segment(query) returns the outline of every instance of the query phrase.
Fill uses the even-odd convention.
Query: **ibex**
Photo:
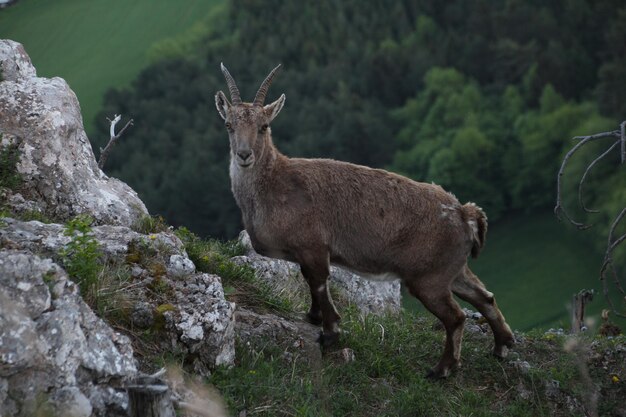
[[[273,144],[270,126],[285,104],[284,94],[271,104],[264,105],[267,92],[280,65],[272,70],[261,85],[252,103],[243,103],[233,78],[222,63],[221,69],[226,79],[232,104],[220,90],[215,97],[217,110],[224,120],[230,142],[230,173],[232,192],[241,210],[244,224],[255,250],[260,254],[298,263],[310,289],[311,306],[306,318],[312,323],[323,326],[320,342],[323,347],[338,342],[340,317],[330,297],[327,284],[330,264],[346,268],[371,279],[401,279],[411,293],[444,324],[446,332],[445,348],[439,362],[427,375],[434,378],[445,377],[460,364],[460,354],[465,315],[451,293],[474,305],[485,317],[493,331],[495,340],[494,356],[503,357],[514,342],[514,337],[496,303],[493,295],[468,267],[467,257],[478,255],[485,242],[487,219],[482,209],[472,203],[461,205],[455,197],[437,185],[418,182],[386,171],[328,159],[289,158],[279,152]]]

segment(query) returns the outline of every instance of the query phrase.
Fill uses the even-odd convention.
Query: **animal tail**
[[[487,217],[484,211],[474,203],[470,202],[462,206],[463,220],[469,225],[473,243],[471,251],[472,258],[477,258],[481,250],[485,244],[487,229],[488,228]]]

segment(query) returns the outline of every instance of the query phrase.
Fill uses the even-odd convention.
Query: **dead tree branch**
[[[562,177],[567,164],[574,153],[589,142],[607,138],[618,138],[611,145],[587,166],[580,180],[578,188],[578,201],[583,211],[589,213],[595,213],[599,212],[586,207],[583,197],[583,185],[589,174],[596,164],[616,149],[620,144],[620,163],[624,164],[626,160],[626,120],[620,124],[620,129],[588,136],[579,136],[572,138],[580,141],[565,155],[558,173],[557,182],[557,197],[554,212],[561,221],[561,216],[565,217],[568,221],[579,229],[585,229],[591,227],[591,225],[576,221],[567,213],[562,204]],[[612,275],[612,281],[626,302],[626,293],[620,281],[619,274],[613,260],[613,254],[616,248],[626,240],[626,234],[614,238],[615,231],[626,215],[626,206],[614,219],[609,231],[607,245],[603,262],[600,269],[600,279],[603,285],[603,294],[612,311],[620,317],[626,317],[625,313],[620,312],[613,303],[609,295],[608,274]]]
[[[113,120],[106,118],[110,123],[110,139],[104,149],[100,147],[100,156],[98,162],[98,167],[102,170],[110,153],[112,148],[120,137],[123,135],[127,128],[133,125],[133,119],[130,119],[120,131],[116,135],[115,131],[115,127],[121,119],[121,115],[115,115]]]
[[[558,173],[557,182],[557,199],[554,211],[557,217],[561,220],[561,214],[571,223],[580,229],[586,229],[592,226],[575,221],[571,218],[563,207],[562,202],[562,177],[566,166],[569,160],[576,151],[589,142],[601,139],[615,137],[620,138],[621,143],[625,141],[624,135],[620,135],[620,131],[605,132],[589,136],[579,136],[572,138],[575,140],[581,140],[566,155],[564,158]],[[609,151],[607,150],[602,155],[592,162],[585,172],[583,178],[579,184],[579,191],[582,186],[584,180],[590,170],[597,161],[608,155]],[[621,126],[625,126],[623,122]]]

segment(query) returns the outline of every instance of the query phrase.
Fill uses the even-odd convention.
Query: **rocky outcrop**
[[[1,147],[16,147],[18,158],[16,170],[21,180],[18,189],[0,189],[0,205],[19,215],[34,213],[61,222],[86,213],[95,221],[87,235],[97,246],[97,261],[104,267],[98,278],[100,287],[115,286],[109,297],[115,296],[115,309],[125,313],[119,324],[155,335],[150,345],[183,356],[194,372],[206,376],[216,365],[231,365],[234,361],[234,304],[225,300],[219,276],[197,272],[179,239],[170,231],[145,235],[129,229],[148,212],[135,192],[123,182],[107,177],[98,167],[90,144],[84,132],[78,100],[64,80],[39,78],[21,44],[0,39],[0,127]],[[112,330],[82,299],[78,287],[62,267],[68,263],[68,249],[76,237],[68,235],[65,225],[1,218],[0,223],[0,416],[62,415],[67,416],[128,416],[127,384],[137,382],[137,368],[130,339]]]
[[[388,312],[395,313],[399,312],[401,307],[401,289],[399,281],[373,281],[365,279],[356,274],[337,267],[331,267],[330,279],[331,285],[338,290],[340,296],[356,306],[363,314],[383,314]],[[240,235],[239,240],[246,250],[246,255],[233,258],[234,262],[241,265],[247,265],[255,269],[258,277],[278,292],[309,294],[308,288],[297,264],[291,262],[264,257],[256,253],[252,246],[247,232],[243,231]]]
[[[53,260],[22,250],[0,250],[0,407],[3,416],[31,416],[42,411],[48,411],[54,415],[83,416],[126,416],[127,398],[123,384],[135,375],[137,371],[129,339],[114,331],[91,311],[81,298],[77,286],[69,280],[67,274]]]
[[[111,262],[129,270],[132,276],[127,293],[133,305],[129,325],[141,329],[151,328],[160,334],[155,342],[165,351],[176,352],[186,356],[191,363],[193,371],[205,376],[217,365],[231,365],[234,361],[234,304],[225,300],[221,280],[217,275],[195,272],[195,266],[187,256],[181,241],[170,231],[147,235],[140,234],[122,226],[104,225],[93,227],[92,232],[101,253],[103,262]],[[0,232],[0,247],[31,251],[55,258],[60,258],[60,254],[71,238],[64,234],[65,227],[57,224],[44,224],[37,221],[25,222],[6,218]]]
[[[262,351],[270,340],[283,351],[283,358],[290,361],[297,357],[310,363],[320,363],[322,356],[318,341],[320,328],[304,321],[290,320],[271,314],[261,314],[242,308],[238,308],[236,314],[236,333],[241,343],[249,349]]]
[[[51,79],[37,77],[35,69],[21,44],[8,40],[0,40],[0,65],[2,76],[0,84],[0,134],[2,138],[2,146],[18,146],[20,159],[16,167],[24,181],[21,192],[26,199],[37,202],[49,217],[63,221],[81,213],[88,213],[100,224],[131,225],[142,215],[147,213],[145,206],[132,189],[121,181],[108,177],[98,168],[92,148],[84,131],[79,103],[75,95],[64,80],[56,77]]]

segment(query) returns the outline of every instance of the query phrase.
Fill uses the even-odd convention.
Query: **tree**
[[[607,243],[603,262],[600,269],[600,278],[603,284],[603,293],[612,311],[618,316],[626,317],[626,285],[622,282],[626,277],[619,276],[626,271],[620,270],[620,265],[622,269],[626,263],[626,253],[622,252],[620,257],[616,256],[617,251],[626,239],[625,225],[623,221],[626,216],[626,206],[623,206],[610,223],[607,235]],[[557,199],[554,211],[558,218],[564,217],[579,229],[585,229],[592,226],[584,222],[576,221],[564,208],[562,201],[562,177],[570,159],[580,148],[591,142],[606,139],[612,140],[612,144],[588,164],[581,177],[578,187],[578,197],[581,209],[588,214],[598,213],[598,210],[590,210],[584,202],[583,186],[587,177],[597,163],[613,154],[617,154],[619,163],[623,166],[626,161],[626,120],[620,124],[619,130],[600,133],[588,136],[580,136],[573,138],[580,141],[564,156],[557,179]],[[621,297],[620,305],[616,306],[610,296],[609,279]],[[621,197],[626,197],[625,188],[618,188]]]

